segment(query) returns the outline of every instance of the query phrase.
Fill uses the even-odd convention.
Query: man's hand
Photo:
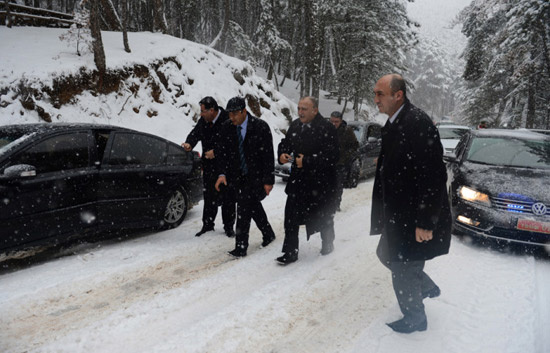
[[[186,151],[190,151],[192,150],[192,146],[188,143],[182,143],[181,145],[185,150]]]
[[[219,193],[220,189],[220,185],[223,184],[226,186],[227,186],[226,176],[220,175],[217,180],[215,184],[215,188]]]
[[[296,156],[296,164],[298,168],[302,168],[303,166],[303,159],[304,155],[303,154],[299,154],[297,158]]]
[[[415,234],[416,238],[416,241],[421,243],[422,242],[426,242],[433,239],[433,231],[431,230],[425,230],[420,228],[416,228]]]
[[[287,154],[288,153],[284,153],[280,155],[279,159],[280,163],[284,164],[290,162],[292,158],[291,155]]]
[[[204,155],[206,159],[213,159],[215,158],[214,154],[214,150],[212,149],[213,150],[206,151]]]
[[[265,183],[264,188],[266,195],[269,195],[272,189],[273,189],[273,185],[270,185],[266,184]]]

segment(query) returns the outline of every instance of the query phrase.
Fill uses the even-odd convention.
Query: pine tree
[[[92,39],[89,18],[90,20],[90,15],[89,11],[84,8],[79,8],[74,14],[73,20],[75,23],[64,33],[59,36],[60,40],[68,42],[69,45],[76,45],[76,53],[79,57],[83,53],[93,51],[92,44]]]

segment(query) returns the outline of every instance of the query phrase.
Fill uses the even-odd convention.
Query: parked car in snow
[[[446,124],[444,125],[437,125],[438,130],[440,135],[440,139],[444,149],[444,153],[452,153],[460,140],[460,139],[466,132],[471,129],[467,126],[452,124]]]
[[[47,245],[60,243],[69,238],[82,236],[91,231],[131,228],[169,228],[178,226],[183,220],[189,208],[202,198],[202,186],[200,160],[194,153],[185,151],[178,145],[162,138],[149,134],[118,127],[86,124],[30,124],[0,126],[0,250],[20,249],[43,244]]]
[[[348,168],[348,175],[343,185],[347,188],[352,188],[357,186],[359,180],[373,174],[376,170],[376,165],[381,147],[381,125],[373,122],[357,121],[346,122],[353,130],[359,143],[359,148],[356,155],[352,160]],[[289,163],[282,165],[275,161],[275,170],[274,174],[286,182],[290,176],[291,164]]]
[[[550,136],[528,131],[487,129],[488,130],[470,130],[462,138],[456,149],[456,156],[445,156],[449,175],[449,192],[454,220],[453,234],[495,239],[500,242],[509,242],[533,245],[542,245],[550,243]]]
[[[280,165],[276,159],[275,162],[274,175],[282,178],[282,181],[287,182],[290,176],[291,164],[292,163],[281,164]]]
[[[379,124],[374,122],[356,121],[351,121],[347,123],[353,130],[359,143],[359,146],[357,158],[354,159],[349,167],[349,172],[346,184],[347,187],[356,187],[359,180],[375,173],[377,161],[380,153],[381,145],[381,132],[382,126]]]
[[[550,135],[550,130],[540,129],[528,129],[528,130],[539,133],[547,135]]]

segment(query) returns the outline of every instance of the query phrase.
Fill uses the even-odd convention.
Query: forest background
[[[372,89],[377,78],[389,72],[400,72],[407,78],[413,102],[427,111],[435,121],[450,115],[455,121],[474,125],[485,119],[493,127],[521,127],[550,129],[550,3],[546,0],[473,0],[448,26],[460,26],[467,39],[466,48],[459,53],[449,52],[447,44],[418,36],[418,23],[407,14],[407,0],[148,0],[3,0],[4,4],[13,3],[74,14],[74,20],[91,31],[94,55],[99,72],[105,69],[105,57],[101,58],[101,30],[120,31],[147,31],[160,32],[204,44],[225,53],[247,61],[254,66],[264,68],[276,87],[284,85],[286,77],[300,82],[300,94],[318,96],[322,88],[341,103],[343,111],[352,110],[355,119],[370,119],[362,106],[372,101]],[[131,51],[131,44],[125,40],[126,51]],[[10,25],[10,16],[4,16],[6,25]]]

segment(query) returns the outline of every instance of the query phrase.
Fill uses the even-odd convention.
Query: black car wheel
[[[162,223],[163,224],[162,228],[167,229],[174,228],[180,225],[184,219],[186,215],[187,211],[189,207],[188,202],[188,197],[186,191],[182,188],[177,188],[172,194],[166,206]]]

